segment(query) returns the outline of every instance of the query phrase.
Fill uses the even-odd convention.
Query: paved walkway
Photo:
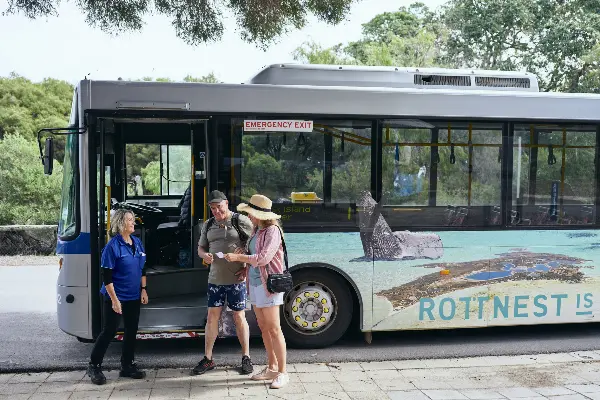
[[[165,369],[148,371],[147,379],[140,381],[118,378],[118,371],[106,371],[108,382],[103,386],[92,385],[82,371],[26,374],[0,374],[0,400],[42,399],[49,400],[102,399],[291,399],[355,399],[476,400],[513,399],[600,400],[600,351],[524,356],[479,357],[475,358],[427,360],[407,360],[363,363],[301,364],[290,365],[291,383],[283,389],[273,391],[264,383],[250,381],[233,369],[218,369],[201,376],[189,376],[189,370]]]

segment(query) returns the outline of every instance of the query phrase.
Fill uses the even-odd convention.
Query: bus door
[[[110,229],[114,222],[111,216],[120,208],[132,210],[136,216],[136,228],[134,235],[141,239],[146,253],[146,267],[149,304],[142,306],[139,324],[140,333],[155,334],[169,332],[202,332],[205,324],[207,283],[209,270],[197,255],[197,245],[200,235],[200,229],[207,215],[206,195],[208,179],[207,126],[206,120],[164,120],[136,118],[112,118],[98,121],[97,161],[99,228],[98,267],[102,250],[111,238]]]

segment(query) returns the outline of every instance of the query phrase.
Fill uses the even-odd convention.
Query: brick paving
[[[148,370],[146,380],[119,379],[117,370],[105,371],[108,384],[100,386],[93,385],[83,371],[19,374],[0,374],[0,400],[75,400],[92,399],[96,400],[137,399],[155,400],[202,399],[334,399],[448,400],[541,399],[570,400],[600,400],[600,351],[515,356],[481,357],[454,359],[406,360],[358,363],[304,364],[289,365],[290,385],[278,390],[270,389],[268,383],[252,381],[232,368],[217,369],[200,376],[190,376],[190,369],[170,369]],[[256,372],[263,366],[255,366]]]

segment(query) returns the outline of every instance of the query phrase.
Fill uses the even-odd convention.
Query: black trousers
[[[141,302],[139,300],[125,301],[121,301],[122,309],[122,316],[124,323],[124,336],[121,360],[121,366],[129,366],[134,360],[135,346],[139,320]],[[91,354],[91,363],[95,365],[101,365],[105,354],[110,343],[115,337],[121,317],[121,315],[114,312],[112,308],[112,303],[110,299],[104,300],[103,309],[104,324],[103,329],[97,339]]]

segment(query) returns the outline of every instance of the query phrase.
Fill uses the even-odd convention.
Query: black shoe
[[[204,373],[215,368],[215,364],[213,360],[209,360],[205,355],[204,357],[193,370],[192,373],[195,375],[199,375]]]
[[[121,377],[128,377],[134,379],[144,379],[146,376],[146,372],[139,369],[135,363],[131,363],[131,364],[126,366],[122,366],[119,375]]]
[[[87,375],[91,378],[92,383],[96,384],[97,385],[102,385],[106,383],[106,378],[102,371],[101,372],[101,368],[100,364],[96,365],[89,363],[87,371]]]
[[[251,374],[253,371],[253,365],[250,358],[249,357],[244,355],[242,358],[241,371],[242,374],[245,375]]]

